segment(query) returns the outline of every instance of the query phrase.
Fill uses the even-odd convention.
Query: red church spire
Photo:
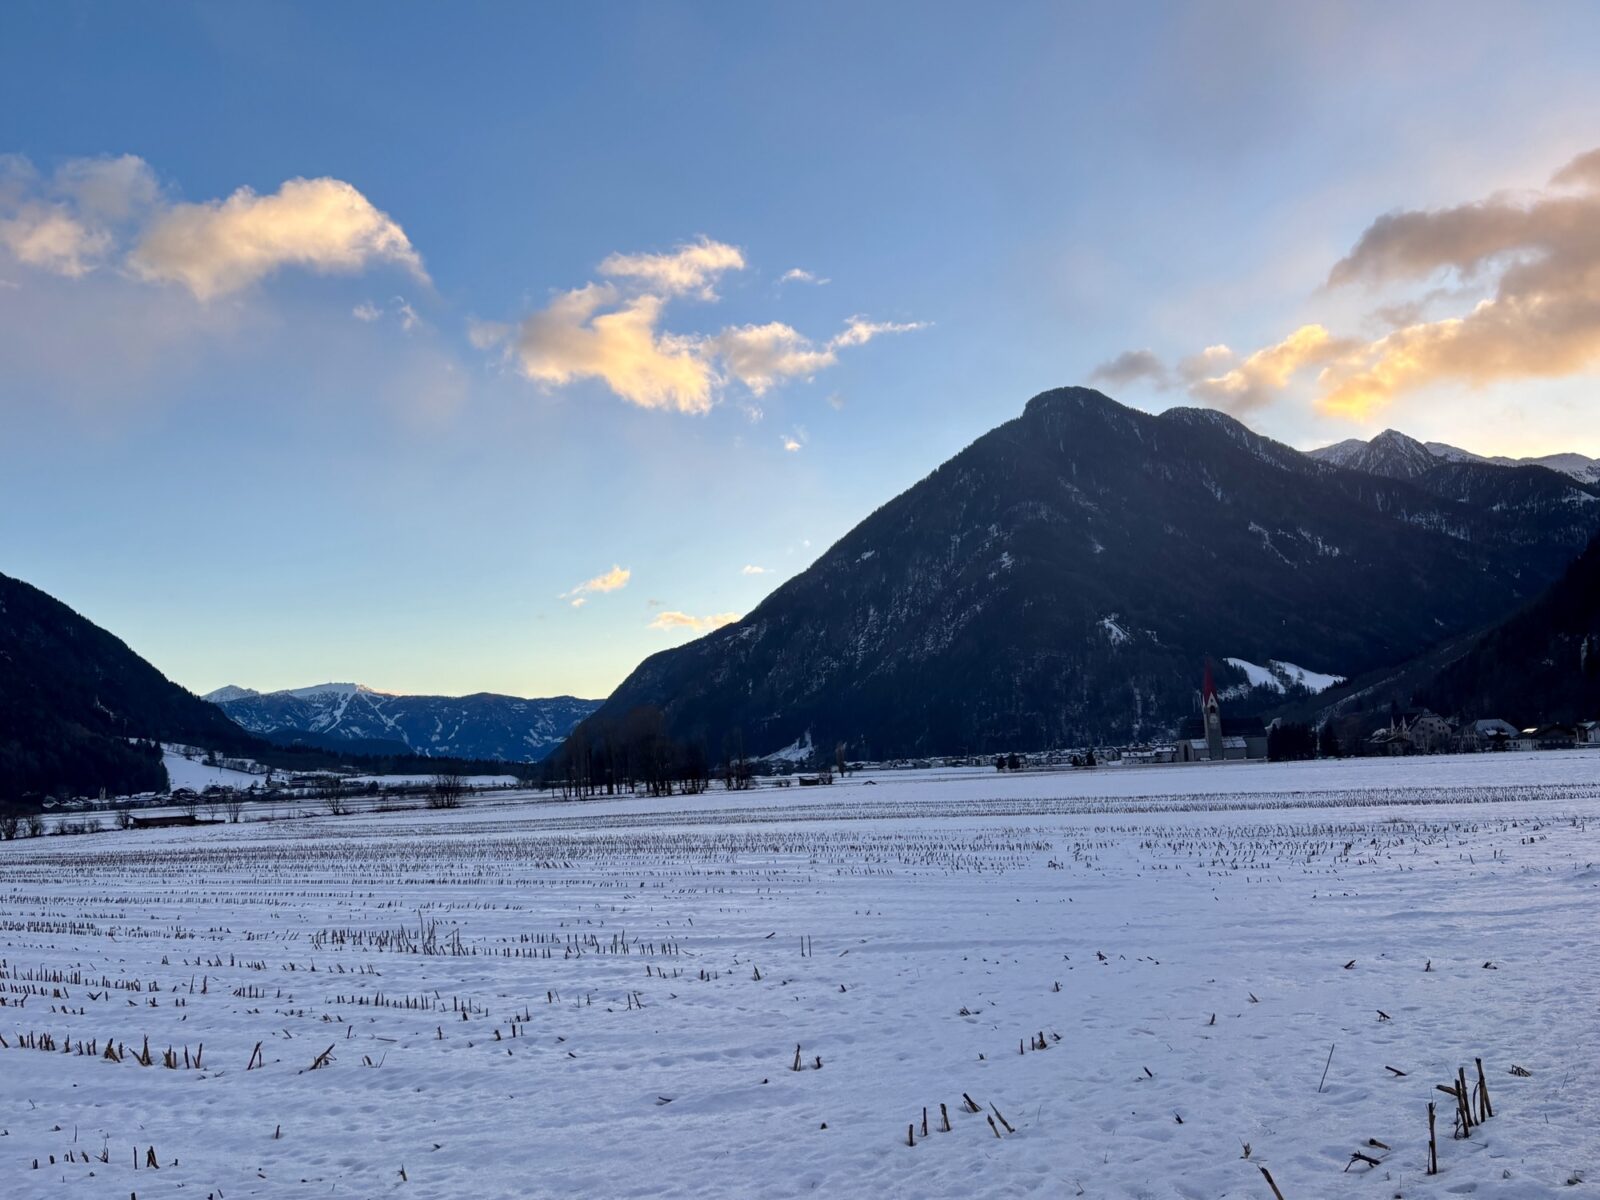
[[[1205,662],[1202,696],[1203,703],[1208,703],[1216,698],[1217,694],[1214,684],[1211,661],[1208,657]]]

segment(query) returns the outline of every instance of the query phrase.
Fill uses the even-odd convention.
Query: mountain
[[[375,752],[377,746],[423,755],[510,761],[540,761],[560,744],[578,723],[598,708],[601,702],[565,696],[532,700],[483,692],[461,697],[393,695],[353,683],[329,683],[265,694],[231,685],[206,695],[234,722],[252,732],[282,743]]]
[[[643,661],[583,728],[598,735],[639,707],[659,707],[673,736],[697,741],[717,757],[733,734],[756,756],[794,745],[846,743],[853,757],[1013,749],[1165,737],[1192,710],[1203,660],[1215,660],[1219,687],[1249,686],[1248,672],[1227,662],[1304,664],[1293,670],[1350,677],[1411,658],[1426,647],[1498,620],[1550,584],[1600,527],[1600,489],[1537,467],[1441,463],[1412,479],[1342,467],[1261,437],[1219,411],[1178,408],[1156,416],[1127,408],[1091,389],[1066,388],[1036,396],[1019,417],[990,432],[861,523],[741,621]],[[1395,438],[1395,458],[1416,456]],[[1233,710],[1256,703],[1250,690]]]
[[[1338,466],[1397,479],[1413,479],[1426,473],[1439,464],[1439,459],[1423,444],[1395,430],[1385,430],[1367,442],[1356,439],[1350,439],[1310,452],[1310,456]]]
[[[164,788],[167,776],[159,753],[131,739],[178,742],[242,752],[254,741],[216,708],[173,683],[114,636],[32,585],[0,574],[0,804],[33,794],[93,794],[103,787],[114,794]]]
[[[1544,468],[1586,484],[1600,484],[1600,460],[1576,453],[1559,453],[1535,457],[1482,456],[1442,442],[1420,442],[1394,430],[1385,430],[1370,440],[1350,439],[1309,451],[1311,457],[1340,466],[1395,478],[1413,479],[1426,474],[1440,463],[1472,463],[1499,466]]]
[[[1523,726],[1538,721],[1600,720],[1600,540],[1598,536],[1552,587],[1531,604],[1477,640],[1418,688],[1419,699],[1437,711],[1479,717],[1503,717]]]

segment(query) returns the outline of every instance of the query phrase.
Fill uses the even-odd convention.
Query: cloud
[[[161,195],[159,183],[149,165],[136,155],[123,155],[115,157],[83,158],[70,160],[57,169],[53,178],[53,189],[74,201],[79,211],[92,218],[110,222],[120,222],[136,217],[157,204]]]
[[[697,617],[679,611],[669,610],[660,613],[649,623],[648,628],[662,630],[690,629],[700,633],[712,630],[737,622],[743,614],[728,612]]]
[[[108,254],[112,246],[110,231],[95,228],[74,218],[64,206],[33,203],[19,207],[11,217],[0,219],[0,242],[19,263],[72,278],[79,278],[97,266]]]
[[[807,270],[796,267],[788,270],[780,277],[779,282],[784,283],[797,282],[810,284],[816,286],[823,286],[831,282],[829,278],[820,277]]]
[[[1217,375],[1191,378],[1189,393],[1198,400],[1234,414],[1251,412],[1272,403],[1282,393],[1296,373],[1305,368],[1325,364],[1350,351],[1355,343],[1348,339],[1336,339],[1321,325],[1312,324],[1299,328],[1275,345],[1256,351],[1230,370]],[[1191,360],[1191,371],[1201,365]],[[1226,347],[1212,347],[1227,352]]]
[[[599,378],[618,396],[642,407],[701,414],[711,409],[715,374],[698,340],[657,331],[665,300],[649,294],[622,298],[611,284],[591,284],[559,296],[546,308],[529,316],[513,331],[507,331],[521,372],[532,381],[559,387],[580,378]],[[473,335],[476,340],[495,328],[479,325]]]
[[[863,345],[880,334],[909,332],[926,328],[926,323],[870,322],[860,317],[852,317],[840,333],[820,344],[811,341],[792,327],[780,322],[726,328],[706,343],[709,350],[721,359],[727,371],[758,396],[787,379],[812,376],[820,370],[837,365],[839,349]]]
[[[359,320],[370,323],[379,319],[382,314],[381,310],[369,302],[364,302],[355,306],[351,314]]]
[[[713,286],[720,276],[730,270],[743,270],[746,264],[742,251],[737,247],[712,240],[703,235],[695,241],[682,245],[672,252],[664,254],[610,254],[599,266],[600,273],[608,277],[633,280],[647,291],[668,296],[694,294],[705,300],[716,299]]]
[[[592,595],[608,593],[619,590],[626,586],[631,577],[631,571],[614,564],[612,568],[577,585],[568,591],[561,594],[558,598],[570,599],[572,607],[577,608],[582,607]]]
[[[109,260],[115,248],[114,226],[137,217],[157,201],[160,189],[148,165],[133,155],[68,160],[47,178],[40,174],[29,159],[15,155],[0,156],[0,244],[22,265],[71,278],[80,278]]]
[[[709,349],[722,359],[730,373],[758,396],[785,379],[811,375],[837,362],[837,354],[827,346],[818,347],[792,327],[779,321],[762,324],[726,328],[709,341]]]
[[[1148,349],[1127,350],[1094,368],[1089,377],[1090,383],[1105,383],[1114,387],[1125,387],[1141,382],[1148,382],[1157,387],[1167,387],[1170,382],[1169,372],[1160,358]]]
[[[786,452],[798,452],[804,447],[804,432],[798,432],[794,434],[784,434],[779,437]]]
[[[1331,415],[1362,420],[1401,397],[1444,383],[1481,387],[1506,380],[1567,377],[1600,367],[1600,148],[1575,157],[1552,176],[1545,188],[1519,193],[1497,193],[1480,200],[1438,209],[1397,211],[1377,217],[1328,273],[1329,288],[1422,289],[1377,307],[1370,317],[1380,331],[1376,337],[1339,337],[1312,323],[1222,371],[1184,371],[1192,396],[1237,412],[1261,407],[1285,394],[1300,371],[1313,369],[1317,408]],[[1476,297],[1466,310],[1428,320],[1427,312],[1464,297]]]
[[[840,349],[861,346],[879,335],[923,329],[924,323],[874,322],[860,316],[851,317],[837,335],[817,343],[788,324],[777,321],[726,327],[716,334],[676,334],[661,328],[670,298],[690,292],[714,301],[711,285],[719,273],[746,266],[739,249],[704,237],[669,254],[609,255],[600,265],[600,273],[619,282],[595,282],[559,294],[544,308],[511,325],[476,321],[469,323],[469,338],[480,350],[503,346],[525,378],[555,388],[581,379],[600,379],[614,394],[641,407],[697,414],[708,413],[728,379],[736,380],[757,397],[789,379],[809,377],[837,363]],[[761,410],[752,404],[746,413],[757,420]]]
[[[747,564],[741,568],[741,574],[748,576],[767,574],[769,569],[761,566],[751,564]]]
[[[401,227],[350,184],[333,178],[287,180],[275,193],[261,195],[243,186],[225,200],[174,205],[159,214],[143,232],[129,259],[131,268],[147,281],[180,283],[203,301],[243,289],[288,266],[298,266],[321,273],[355,273],[377,262],[398,265],[423,282],[428,279],[421,260]]]
[[[874,322],[860,316],[851,317],[839,333],[821,343],[778,321],[725,327],[718,333],[673,333],[663,328],[665,310],[672,299],[690,294],[708,302],[718,299],[713,287],[722,275],[748,266],[742,249],[702,236],[667,253],[609,254],[597,267],[604,280],[560,293],[545,307],[514,325],[472,321],[468,337],[480,350],[502,345],[526,378],[554,388],[582,379],[599,379],[618,396],[642,407],[700,414],[710,411],[728,380],[736,380],[757,397],[787,380],[808,377],[837,363],[840,349],[863,345],[878,335],[922,329],[923,323]],[[794,267],[782,279],[818,282],[810,273]],[[761,410],[751,404],[746,411],[756,420]]]

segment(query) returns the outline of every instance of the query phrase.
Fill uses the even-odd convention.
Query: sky
[[[20,4],[0,10],[0,569],[57,595],[192,690],[357,681],[392,692],[605,695],[644,658],[747,613],[863,518],[1045,389],[1087,383],[1142,409],[1208,404],[1302,449],[1391,427],[1486,454],[1600,453],[1600,9],[1588,5],[966,4]]]

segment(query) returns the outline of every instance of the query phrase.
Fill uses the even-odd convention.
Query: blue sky
[[[1600,254],[1600,167],[1557,172],[1600,144],[1600,10],[1585,6],[1004,5],[117,5],[10,4],[0,22],[0,456],[0,568],[62,597],[194,690],[355,679],[386,690],[604,695],[643,657],[753,606],[861,518],[1049,386],[1090,381],[1142,408],[1208,402],[1300,447],[1393,426],[1486,453],[1600,452],[1600,305],[1586,274]]]

